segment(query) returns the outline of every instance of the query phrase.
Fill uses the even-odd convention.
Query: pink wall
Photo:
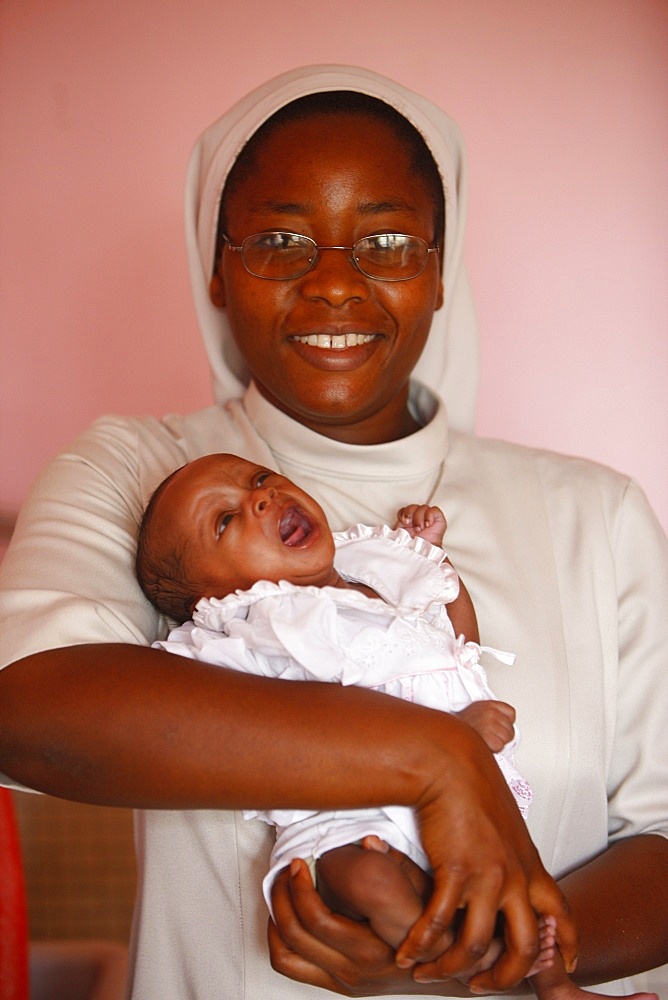
[[[668,489],[666,377],[668,373],[666,175],[668,143],[668,5],[662,0],[377,0],[270,0],[169,2],[165,0],[3,0],[0,10],[3,49],[0,64],[3,187],[0,214],[3,266],[0,388],[1,508],[15,509],[44,461],[101,411],[160,413],[201,407],[210,401],[209,383],[188,293],[180,206],[186,161],[196,133],[249,87],[299,63],[334,61],[366,64],[428,94],[458,118],[467,139],[471,169],[471,213],[467,252],[481,323],[482,377],[479,432],[590,456],[637,475],[668,527]]]

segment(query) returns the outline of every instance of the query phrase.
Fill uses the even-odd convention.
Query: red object
[[[11,791],[0,787],[0,1000],[28,1000],[28,944],[27,911],[20,842]]]

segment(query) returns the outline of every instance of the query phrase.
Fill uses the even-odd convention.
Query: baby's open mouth
[[[286,546],[293,547],[300,545],[310,536],[313,530],[313,524],[311,520],[301,508],[294,506],[285,511],[281,517],[279,524],[279,533],[281,540]]]

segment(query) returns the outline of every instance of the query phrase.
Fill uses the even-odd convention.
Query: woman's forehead
[[[398,157],[407,164],[411,162],[412,152],[409,146],[388,123],[369,115],[355,115],[344,112],[322,112],[306,117],[279,123],[253,140],[255,144],[249,151],[249,161],[244,169],[244,150],[234,165],[241,164],[244,179],[276,158],[290,153],[307,158],[311,150],[317,150],[324,142],[328,147],[338,148],[346,152],[352,162],[361,151],[383,149],[385,156]]]
[[[387,123],[371,117],[332,113],[282,123],[265,138],[241,176],[232,179],[224,197],[227,210],[250,209],[255,212],[263,207],[280,205],[282,213],[289,212],[292,206],[298,215],[310,199],[320,203],[328,178],[348,195],[354,191],[361,204],[378,204],[379,200],[395,207],[402,202],[408,206],[427,197],[433,206],[433,194],[429,184],[415,168],[411,150]]]

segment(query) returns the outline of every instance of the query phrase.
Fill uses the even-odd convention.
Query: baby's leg
[[[432,887],[432,880],[412,860],[398,852],[384,852],[374,849],[369,850],[360,845],[352,844],[329,851],[321,856],[316,863],[317,889],[324,902],[334,910],[352,918],[367,920],[376,934],[393,947],[398,947],[405,938],[409,930],[421,914]]]
[[[554,949],[554,960],[548,968],[543,968],[530,977],[530,983],[536,995],[539,1000],[616,1000],[612,996],[582,989],[573,983],[567,974],[560,954],[558,949]],[[627,994],[627,1000],[660,1000],[656,994],[647,993]]]

